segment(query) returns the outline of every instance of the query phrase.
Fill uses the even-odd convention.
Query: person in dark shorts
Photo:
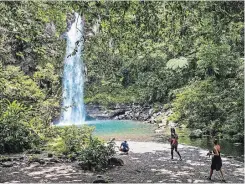
[[[222,181],[225,182],[225,181],[221,167],[222,167],[222,160],[220,154],[220,145],[219,145],[217,140],[215,138],[214,142],[213,153],[211,152],[208,153],[208,155],[213,155],[212,160],[211,168],[210,172],[210,176],[208,178],[210,181],[213,173],[213,170],[220,171],[222,177]]]
[[[171,148],[171,159],[173,159],[173,153],[174,149],[175,151],[179,156],[180,160],[182,160],[181,156],[178,150],[177,151],[178,143],[178,135],[176,133],[174,128],[171,128],[171,136],[170,140]]]
[[[122,142],[119,150],[127,154],[128,154],[129,148],[127,141],[123,141],[125,142]]]

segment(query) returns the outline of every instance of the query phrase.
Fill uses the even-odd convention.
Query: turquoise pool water
[[[101,138],[105,140],[109,140],[114,138],[118,141],[128,140],[129,141],[158,141],[162,142],[167,143],[167,139],[159,140],[154,131],[157,127],[151,124],[140,122],[128,120],[90,120],[86,121],[86,125],[95,127],[94,135]],[[179,136],[179,143],[189,145],[196,146],[207,150],[212,150],[213,145],[212,138],[208,137],[204,137],[199,139],[190,139],[189,136],[190,130],[186,128],[176,128],[177,133]],[[237,160],[244,161],[244,144],[238,145],[234,144],[230,142],[224,140],[220,140],[221,150],[222,148],[222,154],[235,157]],[[168,127],[160,136],[166,137],[170,137],[170,128]]]
[[[151,124],[140,122],[135,121],[119,120],[94,120],[90,121],[86,121],[87,125],[92,126],[96,127],[95,128],[94,134],[97,136],[104,137],[114,137],[120,139],[128,139],[126,138],[133,139],[140,139],[144,137],[149,139],[154,133],[155,126],[151,125]]]

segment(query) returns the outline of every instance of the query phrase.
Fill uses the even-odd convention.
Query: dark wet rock
[[[0,162],[4,162],[11,161],[13,160],[9,157],[4,156],[0,156]]]
[[[87,112],[89,115],[90,116],[99,119],[120,119],[118,120],[125,119],[138,120],[145,121],[149,119],[153,113],[153,109],[148,105],[143,105],[135,104],[129,105],[121,104],[117,104],[115,105],[111,105],[105,109],[107,109],[107,111],[104,110],[105,107],[97,105],[87,105]]]
[[[46,159],[45,160],[45,161],[55,163],[59,163],[60,161],[56,158],[48,158]]]
[[[156,121],[152,116],[151,119],[148,120],[147,123],[154,124],[156,123]]]
[[[58,157],[59,159],[63,159],[63,160],[68,158],[66,157],[68,156],[61,154],[63,155],[59,155]]]
[[[119,158],[111,157],[113,158],[108,159],[108,165],[121,166],[125,165],[124,164],[123,160]]]
[[[48,153],[48,157],[50,158],[54,156],[53,155],[52,153]]]
[[[111,113],[110,114],[110,118],[114,118],[116,116],[124,115],[126,110],[124,109],[121,109],[114,111]]]
[[[14,163],[12,162],[6,161],[8,162],[5,162],[1,163],[2,167],[13,167]]]
[[[194,138],[201,138],[203,133],[200,129],[195,130],[191,131],[190,135],[189,136],[189,137]]]
[[[35,149],[30,149],[32,150],[28,150],[27,153],[28,154],[41,154],[41,150]]]
[[[107,183],[109,182],[104,179],[97,179],[92,182],[93,183]]]
[[[118,120],[118,116],[117,116],[112,119],[117,120]]]
[[[45,160],[40,158],[34,157],[30,158],[29,159],[29,163],[37,162],[41,164],[45,164]]]
[[[41,164],[37,162],[33,162],[32,164],[31,162],[29,166],[33,168],[35,167],[39,167]]]
[[[93,183],[108,183],[108,179],[107,181],[102,175],[97,175],[97,179],[92,182]]]
[[[10,158],[12,159],[10,160],[15,161],[23,161],[25,157],[23,156],[15,156]]]
[[[92,166],[87,162],[78,162],[77,164],[79,167],[80,168],[84,170],[92,170]]]
[[[148,113],[151,117],[152,113],[153,115],[154,109],[151,108],[151,110],[150,108]]]
[[[135,171],[139,173],[141,173],[141,170],[137,169]]]
[[[121,120],[125,118],[125,115],[122,115],[118,116],[118,119]]]

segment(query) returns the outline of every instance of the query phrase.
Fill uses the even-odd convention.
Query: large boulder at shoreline
[[[200,129],[198,129],[191,131],[191,132],[189,136],[191,138],[201,138],[203,133]]]
[[[96,180],[95,180],[91,183],[108,183],[108,181],[106,179],[105,180],[103,176],[99,175],[98,175]]]
[[[13,162],[8,162],[10,161],[6,162],[5,162],[1,164],[3,168],[4,167],[12,167],[14,165]]]
[[[108,160],[108,165],[122,166],[124,165],[124,163],[122,159],[113,157],[109,159]]]

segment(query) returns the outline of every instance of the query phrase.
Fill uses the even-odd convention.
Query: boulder
[[[167,125],[167,118],[164,117],[162,120],[162,123],[164,126]]]
[[[189,137],[194,138],[201,138],[203,133],[200,129],[198,129],[191,131],[190,135],[189,136]]]
[[[149,113],[148,115],[145,111],[145,113],[141,113],[142,120],[146,121],[147,120],[149,119]]]
[[[29,168],[39,167],[40,165],[40,163],[36,162],[32,163],[31,162],[29,166],[31,167]]]
[[[154,117],[152,117],[146,122],[152,124],[156,123],[156,119],[155,121]]]
[[[124,119],[125,115],[119,115],[118,118],[119,120]]]
[[[30,149],[32,150],[28,150],[27,153],[30,154],[41,154],[41,150],[35,149]]]
[[[162,114],[163,113],[160,112],[156,113],[156,116],[158,116]]]
[[[93,183],[107,183],[109,182],[102,177],[104,176],[98,175],[96,180],[93,181]]]
[[[125,113],[125,109],[121,109],[117,110],[113,112],[110,113],[110,118],[112,118],[116,116],[124,115]]]
[[[108,159],[108,165],[121,166],[125,165],[124,164],[123,160],[119,158],[111,157],[113,158]]]
[[[52,153],[48,153],[48,158],[54,157],[53,156],[53,154]]]
[[[158,124],[162,123],[162,119],[159,117],[156,118],[156,123]]]
[[[140,114],[140,112],[136,112],[134,116],[136,117],[134,118],[138,118]]]
[[[3,162],[12,161],[12,159],[10,157],[0,156],[0,162]]]
[[[48,162],[59,163],[60,161],[58,159],[54,158],[48,158],[47,160]]]
[[[45,164],[45,161],[42,159],[35,157],[34,158],[30,158],[29,161],[29,163],[37,162],[41,164]]]
[[[91,170],[92,166],[87,163],[89,162],[79,162],[77,163],[80,168],[84,170]]]
[[[154,131],[156,132],[154,133],[161,133],[165,131],[162,129],[158,129]]]
[[[104,179],[97,179],[92,182],[94,183],[107,183],[109,182]]]
[[[166,116],[172,115],[171,114],[173,113],[171,109],[169,109],[165,112]]]
[[[172,122],[174,121],[169,121],[168,125],[171,127],[176,127],[176,123]]]
[[[164,123],[159,123],[158,126],[160,128],[166,126],[166,124]]]
[[[148,113],[150,116],[153,114],[154,110],[155,109],[151,108]]]
[[[12,167],[14,165],[13,162],[6,161],[8,162],[4,162],[0,165],[2,165],[2,167]]]
[[[112,119],[117,120],[120,118],[117,116],[116,116]]]

